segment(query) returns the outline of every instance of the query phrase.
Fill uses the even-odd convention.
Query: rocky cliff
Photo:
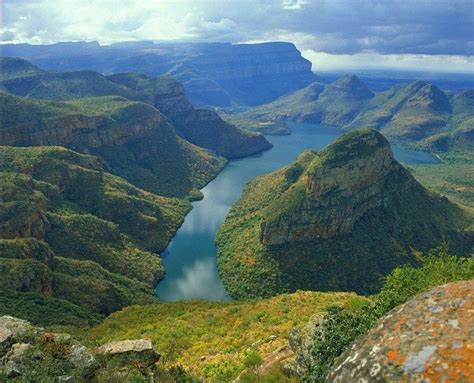
[[[326,382],[371,381],[383,382],[390,381],[404,382],[427,381],[468,382],[473,380],[472,362],[474,357],[472,346],[473,339],[471,318],[474,305],[472,293],[474,288],[474,280],[453,283],[435,288],[414,298],[406,303],[397,307],[382,318],[368,334],[354,343],[337,360],[327,378]]]
[[[385,187],[388,178],[400,177],[402,173],[406,178],[407,184],[405,188],[414,187],[415,180],[394,160],[389,144],[381,135],[374,134],[354,135],[346,136],[343,141],[337,141],[327,150],[318,155],[314,153],[314,158],[301,178],[305,188],[306,199],[289,211],[281,210],[280,214],[274,215],[274,210],[270,208],[269,219],[262,222],[261,240],[265,245],[282,244],[286,242],[305,241],[321,238],[331,238],[335,236],[351,233],[356,222],[371,209],[382,207],[387,197]]]
[[[5,93],[0,93],[1,103],[1,113],[0,144],[19,146],[60,145],[85,153],[94,154],[101,158],[106,169],[151,192],[165,196],[194,197],[199,195],[198,189],[211,180],[223,166],[223,160],[179,138],[166,118],[155,108],[145,103],[130,101],[120,97],[106,97],[84,98],[66,102],[55,102],[16,97]]]
[[[360,292],[375,292],[380,286],[380,275],[385,275],[398,265],[414,261],[413,249],[425,250],[439,245],[448,237],[453,250],[462,254],[471,252],[472,230],[463,230],[470,225],[468,215],[446,199],[430,194],[393,157],[388,141],[376,130],[362,129],[341,136],[319,153],[306,150],[290,165],[273,173],[259,177],[246,186],[241,199],[231,209],[217,236],[219,270],[228,291],[235,297],[264,296],[297,289],[318,290],[352,290]]]
[[[211,150],[227,158],[237,158],[257,153],[270,148],[271,144],[260,134],[254,134],[240,129],[222,120],[218,114],[208,109],[197,109],[189,102],[182,84],[169,76],[154,78],[143,75],[137,75],[128,73],[114,75],[107,77],[113,82],[124,85],[133,90],[136,98],[152,104],[169,119],[179,135],[195,145]]]
[[[142,42],[120,43],[107,46],[77,42],[38,46],[6,44],[2,47],[5,56],[15,56],[29,60],[43,68],[61,70],[95,70],[105,73],[133,72],[142,73],[152,76],[171,74],[183,83],[189,96],[194,103],[217,106],[227,106],[234,104],[254,105],[268,102],[286,93],[299,89],[314,81],[316,77],[311,71],[311,63],[303,57],[293,44],[282,42],[255,44],[230,44],[226,43],[194,44],[190,43],[182,44]]]

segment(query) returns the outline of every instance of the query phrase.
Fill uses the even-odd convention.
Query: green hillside
[[[197,189],[201,188],[218,173],[224,164],[222,159],[177,137],[173,128],[159,112],[150,105],[113,96],[76,99],[64,102],[57,102],[16,97],[7,93],[0,93],[0,142],[4,145],[27,146],[52,145],[61,145],[80,152],[93,154],[99,157],[107,170],[126,179],[136,186],[160,195],[197,198],[201,194]]]
[[[299,289],[326,291],[354,291],[373,294],[380,286],[382,277],[398,265],[414,262],[412,249],[426,250],[447,242],[454,253],[467,254],[472,250],[472,216],[444,198],[432,194],[425,189],[394,159],[387,140],[374,130],[362,129],[343,135],[321,152],[305,151],[290,165],[275,172],[257,178],[247,185],[240,200],[233,206],[217,235],[219,272],[229,293],[236,298],[263,297]]]
[[[466,91],[455,95],[447,93],[435,86],[423,81],[417,81],[404,85],[399,85],[382,92],[373,93],[355,76],[346,76],[330,84],[314,83],[291,94],[283,96],[273,102],[251,109],[226,116],[229,121],[233,121],[240,126],[252,129],[258,128],[258,123],[262,124],[274,122],[293,121],[334,125],[349,130],[367,127],[379,130],[392,141],[438,151],[445,151],[453,149],[471,149],[474,141],[473,112],[474,96],[472,91]]]
[[[110,316],[100,325],[77,334],[89,344],[96,345],[109,341],[143,337],[150,338],[157,349],[162,355],[161,364],[165,367],[180,366],[199,381],[219,382],[231,382],[244,370],[248,356],[256,353],[263,356],[274,352],[287,344],[287,338],[291,329],[295,327],[300,327],[313,315],[324,312],[330,305],[341,305],[345,307],[358,306],[367,299],[348,293],[298,292],[293,294],[282,295],[269,299],[244,302],[206,302],[202,301],[188,302],[177,302],[129,307]],[[277,377],[281,377],[281,373],[277,368],[276,373]],[[267,381],[273,381],[271,375]]]
[[[122,179],[105,171],[101,163],[96,157],[80,154],[61,147],[42,147],[20,148],[0,146],[0,206],[0,262],[1,286],[0,311],[11,314],[22,313],[25,318],[41,323],[91,320],[95,314],[107,314],[130,304],[154,301],[154,287],[164,273],[159,257],[149,251],[160,251],[164,249],[191,207],[189,203],[180,199],[163,197],[139,189]],[[39,305],[33,302],[44,302]]]

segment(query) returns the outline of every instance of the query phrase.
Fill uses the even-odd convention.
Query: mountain
[[[337,126],[349,130],[367,127],[379,130],[392,141],[440,150],[448,150],[452,148],[471,148],[474,141],[474,128],[472,124],[473,112],[473,95],[471,91],[466,91],[456,95],[448,93],[433,85],[423,81],[415,81],[408,84],[395,86],[386,91],[375,93],[370,90],[354,75],[343,77],[330,84],[315,82],[291,94],[282,97],[268,104],[227,116],[229,121],[234,121],[241,126],[249,126],[255,130],[256,120],[262,124],[286,121],[296,121],[310,123],[322,123]],[[247,123],[253,120],[253,124]]]
[[[184,197],[195,197],[200,195],[199,189],[212,179],[223,166],[223,160],[177,137],[173,128],[158,110],[147,104],[112,96],[77,99],[65,102],[56,102],[17,97],[6,93],[0,93],[0,106],[1,114],[0,141],[1,145],[24,146],[58,145],[67,147],[79,152],[92,154],[98,156],[109,171],[124,178],[139,187],[160,195]]]
[[[0,77],[0,89],[18,96],[40,99],[63,101],[78,98],[114,95],[137,101],[141,101],[154,106],[173,122],[178,134],[197,145],[214,151],[219,155],[229,158],[235,158],[257,153],[272,146],[263,136],[243,131],[230,124],[226,123],[213,111],[201,109],[195,109],[188,100],[181,84],[169,76],[156,78],[130,73],[106,77],[96,72],[88,71],[58,72],[42,70],[21,59],[15,58],[2,58],[0,62],[2,73]]]
[[[206,43],[156,43],[143,41],[120,43],[102,46],[95,42],[67,42],[48,45],[2,44],[3,56],[18,57],[28,60],[42,68],[58,70],[92,70],[107,74],[126,72],[135,72],[153,76],[171,74],[183,84],[192,102],[197,104],[217,106],[229,106],[233,104],[254,105],[265,103],[275,99],[280,96],[303,87],[315,81],[316,77],[311,71],[311,63],[303,57],[293,44],[284,42],[252,44]]]
[[[360,129],[343,135],[319,153],[305,150],[290,166],[257,178],[247,185],[240,200],[233,206],[216,236],[219,272],[228,291],[235,299],[269,296],[278,293],[299,290],[337,290],[373,293],[380,287],[381,278],[398,265],[414,262],[413,249],[424,250],[438,246],[447,241],[454,251],[463,254],[472,251],[472,231],[465,229],[473,218],[445,198],[430,194],[394,159],[388,141],[374,129]]]
[[[130,304],[154,301],[154,287],[164,273],[159,257],[149,251],[160,251],[165,248],[191,207],[189,202],[179,199],[159,196],[137,188],[123,179],[107,172],[98,158],[55,146],[23,147],[0,146],[0,212],[0,247],[1,301],[7,296],[9,305],[34,317],[47,308],[57,312],[58,320],[75,322],[95,320],[96,314],[107,314]]]

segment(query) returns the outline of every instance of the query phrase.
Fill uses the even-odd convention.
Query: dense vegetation
[[[376,184],[375,194],[383,203],[369,210],[356,219],[352,231],[334,235],[327,234],[338,221],[333,220],[339,215],[343,226],[358,207],[351,207],[354,200],[364,204],[363,194],[356,195],[339,191],[343,182],[349,182],[348,188],[359,188],[355,171],[359,165],[349,165],[358,158],[371,162],[372,153],[379,146],[356,145],[358,138],[372,134],[362,130],[344,135],[320,153],[305,152],[292,164],[275,172],[259,177],[247,185],[240,200],[233,206],[217,235],[219,272],[230,294],[237,298],[264,297],[299,289],[326,291],[348,290],[363,293],[374,293],[381,287],[382,277],[399,265],[415,262],[410,249],[426,250],[447,242],[454,253],[467,254],[472,250],[472,215],[441,197],[432,194],[418,184],[406,170],[394,161],[390,172],[381,179],[367,178]],[[334,168],[334,177],[339,177],[340,183],[313,202],[311,186],[328,184],[331,180],[317,177],[333,177],[330,168]],[[276,238],[295,229],[294,240],[286,240],[281,243],[266,243],[266,231],[271,231],[273,226]],[[297,237],[312,230],[320,230],[322,236],[301,240]],[[321,217],[311,225],[306,222],[315,217]]]
[[[407,266],[397,268],[386,278],[384,286],[379,294],[375,295],[372,300],[357,307],[344,308],[336,306],[329,308],[313,335],[313,341],[311,352],[313,363],[302,378],[302,382],[312,382],[317,383],[324,382],[329,371],[335,360],[356,338],[361,336],[376,324],[377,320],[395,307],[405,302],[416,295],[433,287],[460,280],[468,280],[474,278],[474,263],[472,258],[461,258],[447,255],[445,249],[433,251],[425,255],[418,253],[416,257],[419,267]]]
[[[180,365],[197,377],[213,382],[223,382],[232,381],[245,367],[245,363],[250,350],[257,352],[262,356],[274,351],[286,343],[287,334],[293,327],[303,325],[311,315],[323,311],[329,305],[335,304],[348,305],[360,305],[365,299],[349,293],[298,292],[293,294],[279,296],[269,299],[244,302],[178,302],[129,307],[108,317],[103,323],[82,333],[82,337],[90,344],[101,344],[108,341],[132,338],[150,337],[161,354],[166,366]]]
[[[160,195],[196,198],[200,196],[198,189],[214,177],[224,164],[224,160],[177,137],[173,128],[156,109],[146,104],[112,96],[76,99],[65,102],[56,102],[17,97],[6,93],[0,93],[0,142],[4,145],[26,146],[51,145],[59,145],[100,157],[107,169],[139,187]]]
[[[374,93],[355,76],[346,76],[330,84],[316,82],[270,103],[251,109],[230,114],[226,118],[240,126],[258,130],[265,124],[275,125],[288,121],[322,123],[338,126],[348,130],[367,127],[379,130],[391,140],[404,144],[441,151],[456,149],[469,150],[473,148],[474,131],[472,122],[474,117],[474,91],[466,91],[454,95],[446,93],[434,85],[419,80],[405,85],[399,85],[382,92]]]
[[[155,284],[163,275],[163,269],[158,256],[149,252],[163,250],[191,207],[188,201],[155,195],[137,188],[123,179],[106,172],[98,158],[88,155],[82,155],[62,147],[34,147],[28,148],[0,147],[1,214],[0,219],[0,237],[1,299],[0,312],[11,314],[14,310],[35,323],[67,322],[73,315],[77,315],[77,321],[95,320],[95,313],[107,314],[132,303],[153,301]]]

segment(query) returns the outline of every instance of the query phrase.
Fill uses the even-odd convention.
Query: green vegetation
[[[254,354],[266,355],[284,345],[289,331],[295,326],[301,326],[314,314],[325,310],[328,305],[360,305],[365,299],[349,293],[298,292],[293,294],[279,296],[269,299],[244,302],[178,302],[129,307],[113,314],[98,326],[82,331],[78,335],[91,345],[97,345],[116,340],[147,337],[151,338],[155,347],[160,353],[165,366],[179,365],[194,376],[212,382],[224,382],[231,381],[249,365],[249,355],[252,355],[252,365],[255,360]],[[275,339],[271,340],[270,335],[276,335]]]
[[[167,123],[156,109],[149,105],[113,96],[80,99],[63,102],[55,102],[22,98],[0,92],[0,141],[5,145],[25,146],[40,145],[59,145],[100,157],[110,171],[139,187],[159,195],[195,198],[201,195],[197,189],[202,187],[218,173],[225,164],[224,160],[177,137],[172,126]]]
[[[148,251],[160,251],[165,248],[190,208],[189,202],[155,195],[137,188],[124,180],[105,171],[101,163],[96,157],[80,154],[61,147],[0,147],[0,212],[0,279],[1,295],[0,314],[11,313],[14,309],[32,322],[41,324],[96,321],[100,314],[107,314],[130,304],[154,301],[154,286],[163,275],[163,270],[159,257]]]
[[[363,335],[376,324],[377,320],[387,313],[393,308],[422,292],[426,291],[433,287],[454,281],[474,279],[474,263],[472,258],[461,258],[447,255],[445,250],[437,250],[424,255],[417,253],[416,258],[420,267],[406,266],[397,268],[388,276],[380,293],[373,297],[372,301],[357,307],[346,308],[334,306],[328,310],[313,336],[314,341],[311,352],[313,359],[313,364],[308,370],[302,381],[319,383],[324,382],[328,373],[336,358],[358,337]]]
[[[451,151],[447,152],[439,152],[438,155],[442,162],[438,164],[413,164],[408,166],[417,180],[427,188],[447,197],[454,202],[464,205],[470,208],[474,208],[474,154],[470,151]]]
[[[233,206],[216,236],[219,272],[229,293],[239,299],[271,296],[279,293],[300,290],[337,291],[356,291],[360,293],[375,293],[380,289],[383,277],[398,265],[415,263],[411,249],[426,250],[447,243],[454,254],[469,255],[472,250],[472,213],[451,203],[447,199],[431,193],[418,184],[408,172],[391,158],[380,158],[387,143],[380,134],[365,129],[342,136],[318,155],[310,151],[305,152],[292,164],[275,172],[257,178],[247,185],[240,200]],[[362,203],[373,204],[376,207],[354,216]],[[370,170],[377,164],[391,163],[383,176],[383,170]],[[317,194],[317,189],[324,186],[329,188]],[[301,238],[311,232],[318,234]],[[354,169],[360,172],[359,177]]]

